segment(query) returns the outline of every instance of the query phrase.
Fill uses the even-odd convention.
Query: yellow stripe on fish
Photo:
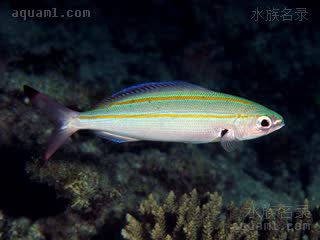
[[[248,101],[240,99],[238,99],[227,97],[216,97],[198,96],[172,96],[168,97],[153,97],[147,98],[135,99],[124,101],[114,102],[109,105],[109,106],[116,105],[124,105],[129,104],[146,102],[159,101],[168,101],[183,100],[181,101],[190,100],[196,100],[215,101],[225,101],[236,102],[244,104],[253,104],[253,102]],[[103,106],[99,107],[101,108],[105,107]]]
[[[148,141],[158,141],[203,143],[220,141],[223,148],[229,151],[234,148],[236,142],[255,138],[266,135],[279,129],[285,125],[281,115],[257,103],[238,97],[227,94],[215,92],[193,84],[175,81],[176,82],[158,82],[141,84],[124,89],[107,98],[96,107],[89,111],[79,113],[66,108],[30,87],[26,86],[24,88],[26,94],[34,105],[42,111],[56,125],[44,158],[48,160],[64,141],[76,131],[82,129],[94,130],[99,136],[118,143],[143,140]]]
[[[105,119],[107,118],[112,119],[133,118],[217,118],[222,119],[227,118],[225,119],[232,118],[243,118],[258,117],[263,115],[242,115],[238,114],[230,115],[214,115],[194,114],[139,114],[141,115],[135,114],[122,114],[120,115],[81,115],[77,116],[77,118],[82,119]]]

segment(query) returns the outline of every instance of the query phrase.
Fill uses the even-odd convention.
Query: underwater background
[[[320,102],[320,31],[320,14],[315,1],[276,1],[147,0],[87,1],[34,0],[23,2],[13,0],[0,2],[0,233],[0,239],[130,239],[176,240],[181,239],[320,239],[320,133],[318,125]],[[47,141],[53,126],[33,109],[22,91],[24,83],[31,86],[73,109],[81,111],[88,110],[102,99],[123,88],[142,82],[180,80],[194,83],[210,89],[250,99],[274,110],[284,117],[287,126],[268,136],[245,142],[241,148],[231,153],[225,152],[218,143],[194,145],[182,143],[142,142],[118,144],[98,138],[88,131],[76,132],[45,165],[41,164]],[[50,17],[41,15],[46,9],[66,17]]]

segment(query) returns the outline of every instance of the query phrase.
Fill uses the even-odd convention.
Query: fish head
[[[237,129],[241,129],[241,134],[238,134],[241,136],[241,140],[247,140],[256,138],[267,135],[281,128],[285,125],[283,117],[279,114],[270,110],[270,111],[265,112],[257,114],[254,114],[249,117],[242,119],[241,124],[241,126]]]

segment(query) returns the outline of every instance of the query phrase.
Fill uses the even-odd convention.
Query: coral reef
[[[176,239],[180,237],[183,239],[195,239],[199,236],[204,239],[211,239],[211,235],[213,231],[213,227],[216,223],[216,216],[220,213],[222,200],[217,193],[208,195],[208,201],[200,206],[197,192],[194,189],[189,195],[183,195],[180,200],[176,202],[174,193],[170,192],[163,204],[164,205],[159,206],[151,194],[140,206],[140,213],[144,219],[150,219],[150,222],[140,222],[130,214],[127,215],[127,220],[129,224],[122,231],[122,235],[127,239],[150,239],[158,240],[163,239]],[[170,224],[166,224],[168,220]]]
[[[132,240],[176,240],[180,239],[195,240],[200,239],[204,240],[223,239],[252,239],[250,240],[259,239],[317,239],[320,237],[319,226],[319,219],[314,220],[309,208],[308,200],[306,200],[294,210],[288,208],[288,206],[278,205],[274,207],[266,206],[261,213],[256,207],[255,202],[251,200],[245,201],[238,209],[232,201],[223,211],[222,197],[217,193],[207,193],[199,197],[197,191],[193,190],[191,193],[182,195],[178,200],[175,194],[171,191],[162,204],[158,203],[151,194],[140,205],[139,212],[135,218],[132,214],[127,214],[127,224],[122,231],[122,235],[125,239]]]
[[[40,225],[37,223],[31,223],[30,219],[25,218],[21,218],[10,222],[9,226],[7,226],[7,231],[4,235],[4,239],[15,240],[19,239],[34,240],[43,240],[46,238],[43,234],[40,229]]]
[[[107,174],[101,174],[98,167],[90,164],[83,165],[80,169],[77,163],[71,162],[66,164],[58,160],[53,162],[48,162],[47,166],[39,168],[38,164],[28,164],[26,171],[33,174],[37,171],[37,175],[31,176],[42,182],[46,182],[49,186],[51,185],[56,190],[57,194],[69,201],[67,207],[63,213],[57,216],[49,218],[44,221],[39,220],[39,224],[45,229],[44,234],[55,239],[64,239],[69,235],[73,236],[73,239],[84,239],[94,236],[105,221],[106,216],[110,215],[114,206],[121,198],[121,193],[115,188],[110,185]],[[62,218],[66,218],[64,226],[60,222]],[[55,228],[60,228],[60,232],[55,232]],[[56,174],[52,174],[53,170]]]

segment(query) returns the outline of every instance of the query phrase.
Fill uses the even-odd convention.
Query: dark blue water
[[[165,233],[176,239],[204,239],[201,228],[212,220],[211,240],[222,236],[237,239],[269,239],[276,238],[291,239],[294,233],[297,239],[319,239],[319,206],[320,136],[317,124],[320,104],[319,59],[320,50],[319,13],[312,1],[302,3],[287,1],[213,1],[208,0],[92,1],[4,1],[0,5],[0,239],[107,239],[131,239],[120,232],[127,226],[126,213],[130,214],[140,221],[143,231],[140,239],[157,239],[151,233],[158,219],[152,214],[143,215],[139,210],[140,205],[151,193],[160,206],[171,190],[177,199],[196,188],[200,210],[209,200],[207,192],[216,192],[223,198],[221,206],[215,201],[215,209],[219,209],[218,215],[209,220],[201,215],[194,238],[187,238],[183,227],[175,231],[179,213],[165,211]],[[43,115],[37,113],[21,90],[25,84],[37,89],[70,108],[79,111],[88,110],[98,102],[123,88],[143,82],[181,80],[197,84],[210,89],[243,97],[273,109],[284,117],[286,127],[267,136],[246,142],[236,151],[227,154],[218,143],[195,145],[182,143],[140,142],[118,144],[98,138],[89,131],[77,132],[44,164],[43,157],[52,126]],[[232,224],[248,224],[254,223],[249,235],[241,227],[234,234]],[[270,228],[270,214],[270,208],[275,216],[276,228]],[[232,210],[231,202],[243,212]],[[176,200],[176,210],[184,204]],[[254,204],[244,205],[248,199],[252,199]],[[195,212],[190,202],[189,211]],[[190,219],[185,218],[185,227]],[[226,229],[222,235],[221,226]],[[211,207],[207,212],[215,211]]]

